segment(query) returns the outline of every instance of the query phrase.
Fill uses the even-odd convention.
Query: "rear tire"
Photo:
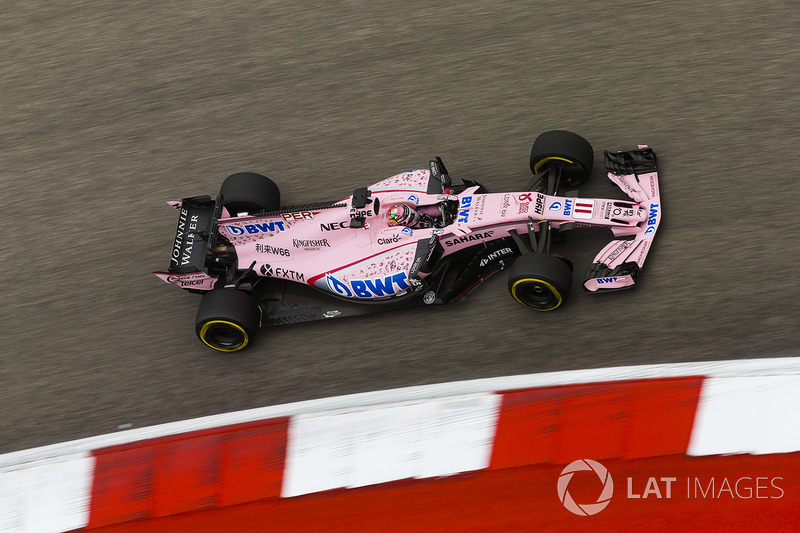
[[[530,160],[530,168],[534,174],[544,171],[551,165],[562,165],[562,183],[569,187],[575,187],[586,181],[591,173],[593,165],[594,153],[591,144],[585,139],[579,135],[568,131],[560,130],[553,130],[541,134],[533,143]]]
[[[541,311],[549,311],[558,308],[567,298],[571,289],[572,281],[572,272],[567,263],[559,257],[546,254],[533,252],[524,254],[517,258],[510,269],[508,287],[511,296],[519,303],[529,308]]]
[[[199,306],[196,318],[196,334],[201,341],[212,349],[223,352],[234,352],[242,350],[252,342],[260,326],[261,320],[261,311],[255,299],[245,292],[230,288],[209,290],[203,297]]]
[[[220,191],[223,197],[223,205],[228,211],[231,216],[236,216],[237,213],[244,212],[251,214],[258,211],[277,211],[280,207],[280,192],[278,187],[271,179],[256,173],[243,172],[231,175],[223,182]]]

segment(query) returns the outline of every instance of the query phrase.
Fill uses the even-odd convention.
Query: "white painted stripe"
[[[61,458],[34,466],[16,470],[10,470],[0,473],[0,532],[29,533],[59,533],[85,527],[88,523],[94,464],[94,458],[87,453],[82,453]]]
[[[455,397],[442,400],[439,407],[427,421],[429,425],[426,429],[428,440],[419,477],[426,478],[487,468],[490,462],[496,428],[502,401],[502,395],[492,393],[476,397]]]
[[[487,392],[574,384],[639,379],[680,377],[693,375],[715,377],[774,375],[800,375],[800,357],[785,357],[747,360],[646,365],[566,371],[471,380],[362,393],[286,404],[222,414],[108,434],[0,455],[0,472],[24,463],[32,464],[54,457],[191,431],[207,429],[227,425],[336,409],[352,409],[391,403]]]
[[[288,497],[337,488],[351,488],[410,478],[421,478],[452,474],[486,468],[489,463],[501,397],[491,392],[419,402],[409,402],[351,411],[337,411],[313,414],[304,414],[293,417],[290,424],[282,496]]]
[[[711,377],[704,382],[688,450],[688,455],[706,455],[743,453],[760,454],[794,452],[800,449],[800,375],[780,376]]]

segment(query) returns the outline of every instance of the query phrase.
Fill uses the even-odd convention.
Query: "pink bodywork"
[[[457,195],[426,193],[430,170],[423,169],[392,176],[369,187],[372,203],[361,209],[352,208],[352,196],[342,200],[344,207],[306,210],[261,217],[229,217],[226,211],[217,223],[220,232],[235,246],[240,270],[254,263],[253,270],[261,275],[305,283],[341,296],[362,299],[379,299],[402,294],[411,288],[410,273],[419,241],[437,235],[444,249],[443,257],[467,247],[509,236],[512,229],[521,235],[527,234],[529,218],[535,222],[548,220],[554,229],[568,222],[577,227],[599,226],[610,228],[616,238],[601,250],[594,259],[612,268],[628,261],[643,265],[661,218],[657,172],[635,175],[608,175],[632,200],[627,202],[613,199],[567,197],[528,192],[477,194],[475,186]],[[414,229],[389,225],[385,216],[392,205],[403,204],[419,209],[445,200],[456,200],[459,206],[456,222],[442,229]],[[160,278],[183,287],[205,290],[213,288],[214,278],[198,272],[175,275],[156,273]],[[590,291],[606,288],[621,288],[635,283],[630,275],[587,280],[585,287]],[[366,228],[352,229],[348,227],[352,215],[366,217]],[[380,202],[379,214],[373,212],[375,198]]]

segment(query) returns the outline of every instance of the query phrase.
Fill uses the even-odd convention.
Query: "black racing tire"
[[[553,130],[540,134],[533,144],[530,159],[530,168],[534,174],[544,171],[551,165],[562,165],[562,183],[569,187],[575,187],[586,181],[589,177],[593,168],[594,152],[590,143],[578,134],[562,130]]]
[[[261,311],[255,299],[245,292],[230,288],[221,288],[208,291],[203,297],[199,306],[196,318],[196,334],[201,341],[212,349],[223,352],[234,352],[242,350],[251,343],[256,335],[261,323]]]
[[[233,217],[240,212],[252,213],[263,210],[270,211],[277,211],[280,207],[280,192],[278,187],[271,179],[256,173],[244,172],[231,175],[222,184],[220,191],[223,197],[223,205]]]
[[[559,257],[546,254],[533,252],[524,254],[518,257],[510,268],[508,286],[511,296],[519,303],[529,308],[541,311],[549,311],[558,308],[567,298],[571,289],[572,281],[572,272],[567,263]]]

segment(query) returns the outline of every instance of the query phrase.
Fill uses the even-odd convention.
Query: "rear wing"
[[[611,153],[605,151],[605,164],[608,171],[608,177],[645,210],[644,220],[631,230],[627,228],[613,228],[616,237],[627,236],[629,239],[618,239],[611,242],[598,253],[584,280],[584,288],[590,292],[605,292],[635,287],[639,271],[643,265],[661,220],[662,210],[658,180],[657,160],[654,151],[645,145],[640,145],[638,150]]]
[[[187,288],[209,290],[213,288],[216,278],[205,273],[207,251],[214,248],[216,238],[215,225],[221,214],[221,197],[215,200],[208,196],[197,196],[183,199],[180,203],[170,202],[172,206],[179,210],[179,215],[175,238],[171,252],[169,266],[166,272],[153,272],[162,280]]]

